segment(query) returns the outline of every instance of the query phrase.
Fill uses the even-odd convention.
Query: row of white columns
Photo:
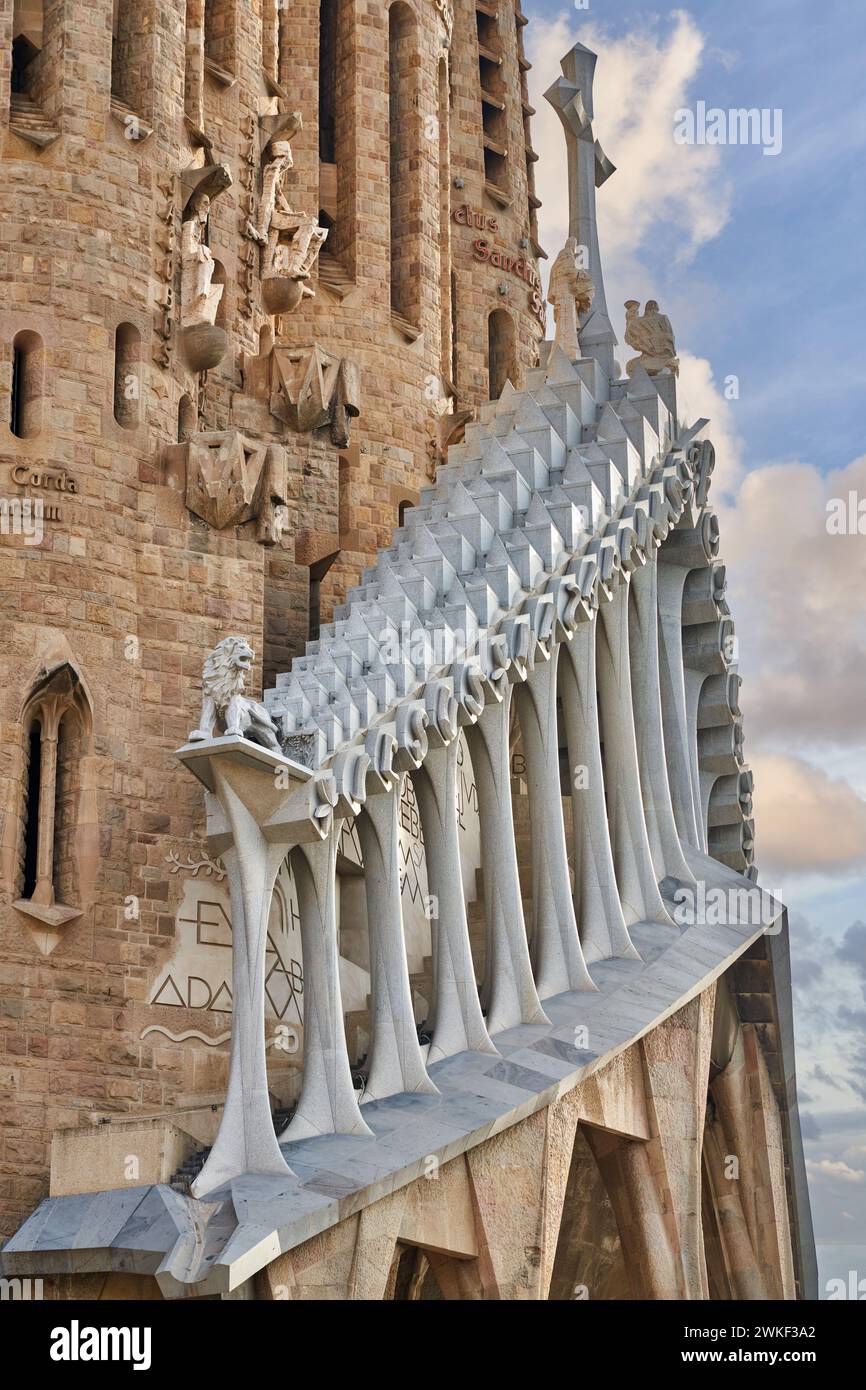
[[[427,1066],[464,1050],[496,1053],[490,1036],[520,1023],[545,1022],[543,1000],[558,993],[594,988],[586,962],[612,956],[637,956],[627,928],[636,921],[654,921],[674,929],[659,886],[666,879],[694,885],[680,841],[706,848],[709,805],[716,811],[715,833],[730,833],[718,815],[743,816],[737,768],[738,735],[724,644],[730,633],[711,584],[691,582],[697,571],[717,577],[715,532],[704,511],[693,529],[673,531],[662,547],[630,548],[623,570],[597,589],[598,610],[537,647],[534,662],[512,662],[506,679],[485,681],[486,702],[454,703],[467,736],[478,795],[486,941],[485,978],[476,984],[461,873],[457,808],[459,718],[431,722],[411,771],[422,824],[429,892],[439,908],[432,925],[432,1039],[425,1063],[414,1017],[401,909],[398,822],[401,774],[368,779],[369,794],[357,821],[365,872],[371,979],[371,1039],[365,1101],[403,1092],[436,1092]],[[223,1124],[194,1192],[199,1197],[246,1171],[286,1173],[268,1105],[264,1044],[264,953],[271,892],[287,846],[270,842],[215,760],[218,797],[231,828],[234,847],[225,857],[231,885],[234,932],[234,1019],[230,1078]],[[341,1003],[335,878],[338,826],[291,849],[299,905],[305,973],[304,1075],[298,1106],[282,1139],[299,1140],[327,1133],[369,1134],[350,1073]],[[510,732],[515,701],[522,731],[531,827],[532,917],[527,933],[517,859],[511,792]],[[573,883],[567,856],[559,744],[564,734],[572,773]],[[697,624],[682,626],[685,587]]]

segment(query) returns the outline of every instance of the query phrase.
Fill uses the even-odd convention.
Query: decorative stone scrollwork
[[[397,709],[396,722],[396,737],[397,747],[394,759],[394,766],[400,772],[408,772],[416,769],[420,766],[427,754],[429,743],[427,735],[428,715],[424,707],[419,701],[401,704]]]
[[[688,451],[688,460],[694,472],[696,501],[699,506],[705,506],[708,498],[711,476],[715,466],[715,448],[709,440],[692,442]]]
[[[175,319],[175,292],[173,284],[173,274],[177,212],[174,177],[158,184],[164,201],[158,219],[161,225],[155,235],[155,250],[154,273],[162,284],[157,296],[157,310],[154,322],[156,341],[153,352],[153,361],[162,369],[170,366],[174,341]]]
[[[458,722],[462,725],[474,723],[484,710],[484,682],[481,670],[476,660],[458,662],[453,669],[454,692],[458,705]]]
[[[509,657],[508,678],[513,683],[525,680],[529,669],[532,650],[532,632],[528,617],[522,615],[517,617],[507,619],[502,625],[502,631],[507,640]]]
[[[391,791],[399,775],[394,764],[397,743],[393,733],[381,727],[368,730],[364,746],[370,761],[367,790]]]
[[[605,597],[609,599],[613,586],[618,582],[622,568],[622,562],[620,552],[614,538],[607,536],[594,538],[587,548],[587,553],[595,556],[598,566],[598,583]]]
[[[308,783],[310,800],[310,820],[316,827],[321,838],[325,839],[331,833],[334,813],[338,802],[338,794],[336,781],[332,773],[328,771],[317,775]]]
[[[367,774],[371,767],[371,759],[363,745],[353,745],[337,754],[332,767],[337,793],[337,813],[353,816],[358,814],[366,798],[366,782]]]
[[[549,646],[553,636],[555,616],[555,609],[552,592],[547,592],[530,597],[527,601],[525,610],[530,619],[532,633],[540,653],[545,657],[549,652]]]
[[[502,702],[509,687],[509,669],[511,662],[507,638],[502,632],[486,639],[482,649],[483,665],[483,676],[487,690],[496,702]]]
[[[588,617],[597,610],[599,601],[598,589],[599,579],[599,571],[598,558],[595,553],[588,550],[585,554],[577,558],[571,567],[571,572],[574,576],[580,592],[581,599],[587,611]]]
[[[425,705],[428,717],[427,734],[431,747],[442,747],[452,742],[456,737],[458,730],[458,702],[445,680],[435,679],[427,683]]]
[[[641,542],[641,529],[646,526],[645,512],[639,511],[628,515],[623,515],[611,533],[616,545],[621,569],[625,573],[630,573],[647,562],[645,546]],[[644,541],[647,533],[644,531]]]
[[[450,45],[452,37],[454,21],[453,0],[434,0],[435,5],[440,17],[445,34],[446,45]]]

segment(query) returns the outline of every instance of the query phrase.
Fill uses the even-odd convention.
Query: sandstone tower
[[[11,1236],[45,1196],[100,1191],[108,1224],[114,1195],[129,1187],[188,1196],[221,1124],[229,1067],[240,907],[232,842],[209,771],[206,798],[176,753],[199,723],[201,662],[229,634],[243,635],[257,656],[247,693],[266,691],[290,762],[323,797],[314,814],[333,831],[330,897],[300,859],[275,866],[262,937],[268,1105],[277,1128],[294,1115],[328,1027],[339,1029],[345,1074],[361,1087],[376,1020],[377,933],[381,928],[365,878],[376,844],[359,808],[368,766],[349,761],[327,785],[316,770],[348,737],[364,743],[357,690],[328,668],[352,602],[432,611],[430,635],[449,625],[484,546],[491,574],[500,531],[512,538],[479,602],[500,618],[544,573],[546,487],[563,484],[566,452],[585,441],[594,449],[588,515],[602,528],[580,613],[593,617],[606,542],[640,480],[681,502],[681,551],[705,569],[712,547],[704,495],[684,514],[698,465],[684,462],[671,381],[612,385],[600,355],[575,364],[546,344],[521,9],[506,0],[0,0],[0,160],[4,225],[0,311],[0,498],[3,502],[2,760],[0,764],[0,1237]],[[789,1133],[788,1052],[775,1038],[770,1069],[730,1000],[760,995],[764,1031],[779,1028],[769,957],[751,938],[752,964],[721,987],[738,1079],[726,1101],[740,1125],[744,1085],[759,1089],[770,1115],[761,1155],[756,1296],[792,1296],[806,1286],[787,1171],[800,1153]],[[372,756],[384,790],[396,793],[394,849],[413,1047],[437,1050],[424,1024],[444,1014],[435,909],[447,891],[430,837],[430,786],[394,780]],[[454,691],[429,685],[431,749],[450,747],[446,788],[458,807],[450,888],[482,996],[500,965],[489,845],[472,753],[448,712]],[[561,829],[565,790],[534,776],[539,745],[504,720],[504,763],[514,800],[512,920],[536,913],[532,966],[541,976],[537,789],[572,860],[581,828]],[[735,701],[721,698],[707,766],[729,783],[696,837],[734,874],[751,864],[749,796]],[[453,535],[444,493],[481,440],[504,459],[489,511]],[[525,613],[498,654],[500,672],[462,672],[460,729],[478,719],[476,684],[499,690],[532,667]],[[624,1292],[629,1161],[600,1138],[591,1147],[623,1239],[610,1296]],[[674,1043],[709,1065],[716,976],[675,1014]],[[642,1092],[629,1063],[593,1095],[599,1135],[621,1089],[631,1138],[651,1138]],[[420,661],[380,674],[377,654],[361,661],[371,718],[406,693]],[[696,1273],[695,1232],[673,1284],[638,1259],[652,1297],[687,1287],[722,1297],[725,1276]],[[570,1140],[557,1157],[577,1249],[580,1202],[593,1206]],[[547,994],[588,984],[572,909],[573,950]],[[700,579],[689,600],[702,623],[725,622],[715,587]],[[331,954],[305,933],[325,898],[337,924]],[[541,1016],[524,933],[521,1026]],[[502,1296],[548,1296],[555,1264],[549,1251],[538,1288],[502,1277]],[[411,711],[402,724],[405,773],[422,742]],[[501,440],[512,427],[524,436],[518,480]],[[662,1072],[669,1039],[660,1032],[641,1065]],[[446,1296],[467,1296],[460,1269],[439,1268]],[[387,1297],[409,1280],[400,1236]],[[478,1000],[473,1048],[493,1054]],[[160,1296],[149,1273],[125,1286],[131,1296]],[[447,1183],[464,1220],[469,1201],[454,1172]],[[107,1297],[120,1286],[95,1273],[90,1292]],[[579,603],[569,598],[554,631],[565,633]],[[174,1266],[159,1287],[194,1277]]]
[[[201,808],[171,755],[195,721],[193,685],[203,654],[227,631],[243,631],[270,673],[300,651],[430,479],[447,440],[471,411],[534,363],[542,333],[521,14],[515,8],[431,0],[383,5],[374,0],[281,5],[275,0],[4,0],[0,12],[3,208],[8,244],[3,290],[0,462],[4,498],[44,500],[44,540],[36,547],[5,538],[3,949],[18,971],[40,974],[18,1020],[24,1045],[14,1096],[21,1137],[10,1137],[2,1201],[6,1235],[44,1189],[51,1131],[87,1110],[159,1106],[200,1085],[181,1050],[139,1047],[136,1014],[173,926],[182,876],[166,874],[166,849],[198,857]],[[258,200],[265,138],[296,110],[302,115],[285,190],[293,207],[315,215],[329,233],[305,298],[290,315],[268,315],[262,297],[259,248],[245,232]],[[281,542],[261,544],[255,518],[238,526],[213,497],[198,516],[187,508],[183,441],[197,434],[218,434],[230,448],[277,444],[285,451]],[[207,228],[226,350],[214,368],[196,373],[183,355],[180,253],[183,211],[196,185],[225,164],[232,183],[213,200]],[[53,869],[28,867],[24,817],[34,709],[43,710],[47,672],[62,707]],[[290,378],[290,395],[273,414],[276,372]],[[138,920],[123,919],[125,898],[140,899]],[[29,1050],[34,1028],[46,1050]]]

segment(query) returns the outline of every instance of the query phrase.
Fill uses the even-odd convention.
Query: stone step
[[[338,258],[331,253],[324,249],[320,253],[317,265],[319,283],[340,299],[344,298],[357,286]]]
[[[45,115],[39,106],[27,93],[11,93],[9,127],[14,134],[44,148],[58,138],[60,132]]]

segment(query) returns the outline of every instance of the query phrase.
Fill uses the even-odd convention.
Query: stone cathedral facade
[[[621,373],[605,306],[594,192],[614,170],[592,134],[592,54],[577,46],[547,94],[564,122],[573,236],[551,273],[556,341],[546,331],[521,8],[506,0],[0,0],[0,481],[3,630],[0,667],[0,1274],[43,1279],[50,1297],[467,1298],[813,1298],[814,1260],[796,1106],[785,909],[758,888],[736,669],[710,485],[713,452],[704,425],[678,418],[672,335],[651,304],[626,330],[641,354]]]

